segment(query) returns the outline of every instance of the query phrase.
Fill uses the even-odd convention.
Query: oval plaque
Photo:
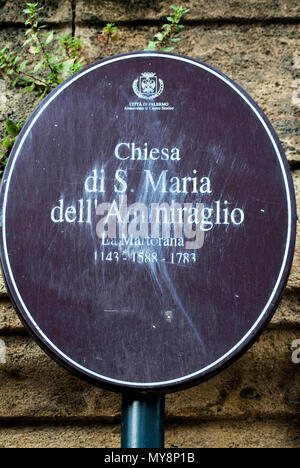
[[[221,73],[191,58],[163,53],[133,53],[114,57],[91,65],[69,79],[52,92],[30,117],[17,141],[5,172],[1,193],[2,221],[1,259],[7,285],[20,317],[46,352],[80,377],[113,390],[138,389],[164,391],[174,391],[205,380],[223,369],[249,347],[271,318],[288,277],[294,250],[296,219],[294,191],[287,161],[274,130],[261,110],[241,88]]]

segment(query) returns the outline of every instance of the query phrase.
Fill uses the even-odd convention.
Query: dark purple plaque
[[[64,82],[45,99],[29,119],[17,141],[5,172],[1,194],[1,260],[9,291],[21,318],[47,353],[70,370],[93,383],[115,390],[135,389],[173,391],[207,379],[223,369],[250,346],[274,313],[289,274],[294,250],[296,222],[294,191],[287,161],[274,130],[261,110],[241,88],[221,73],[206,65],[186,57],[153,52],[126,54],[95,63]]]

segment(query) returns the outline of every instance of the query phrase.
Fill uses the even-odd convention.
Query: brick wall
[[[292,342],[300,337],[300,248],[299,233],[292,272],[280,306],[274,318],[259,340],[242,358],[223,373],[206,383],[188,390],[168,395],[166,401],[166,447],[299,447],[300,367],[292,362]],[[180,2],[191,9],[182,34],[183,40],[177,51],[206,62],[222,71],[242,86],[264,110],[274,126],[285,148],[294,179],[298,203],[300,203],[300,68],[299,37],[300,5],[298,0],[192,0]],[[0,282],[0,447],[119,447],[120,440],[121,399],[119,395],[91,387],[72,376],[46,356],[28,335],[19,321],[9,299],[1,277]],[[121,40],[110,53],[142,50],[168,12],[169,1],[161,0],[115,0],[99,1],[77,0],[76,17],[76,34],[84,39],[88,45],[86,52],[91,58],[97,54],[97,36],[105,22],[114,21],[120,25]],[[23,35],[23,1],[0,0],[0,46],[20,47]],[[23,119],[31,113],[37,103],[32,96],[10,88],[7,82],[0,77],[0,134],[3,134],[5,118]],[[46,19],[50,26],[61,31],[70,31],[71,23],[70,5],[67,0],[43,0]]]

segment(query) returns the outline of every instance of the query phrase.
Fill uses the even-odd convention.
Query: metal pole
[[[124,448],[164,448],[164,442],[165,396],[161,394],[126,394],[123,395],[122,410],[122,424],[121,447]]]

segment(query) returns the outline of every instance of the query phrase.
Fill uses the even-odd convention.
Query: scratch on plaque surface
[[[173,282],[167,267],[166,262],[150,262],[143,265],[147,269],[152,282],[156,287],[163,297],[165,297],[167,290],[177,306],[178,313],[180,311],[188,324],[200,346],[204,354],[206,353],[204,343],[200,332],[190,316],[189,312],[182,301],[182,297]],[[166,195],[164,192],[151,191],[147,189],[147,185],[145,179],[141,177],[137,187],[135,187],[135,196],[139,203],[149,207],[153,203],[172,203],[173,198],[171,194]],[[150,170],[153,175],[157,175],[159,170],[155,165],[154,161],[150,160],[145,160],[144,170]],[[128,162],[123,161],[118,165],[118,170],[135,170],[131,160],[127,167]],[[128,249],[128,258],[134,252],[138,254],[140,251],[140,246],[136,245],[131,245]],[[173,166],[171,161],[167,161],[167,168],[174,177],[177,173]],[[154,246],[148,246],[149,255],[162,251]],[[185,194],[181,193],[177,199],[178,203],[184,203],[185,198]],[[122,244],[117,247],[121,256],[124,247]],[[105,270],[105,264],[104,262],[102,272]],[[173,317],[169,316],[169,324]],[[182,141],[177,144],[180,146]],[[107,309],[106,312],[111,311]]]

